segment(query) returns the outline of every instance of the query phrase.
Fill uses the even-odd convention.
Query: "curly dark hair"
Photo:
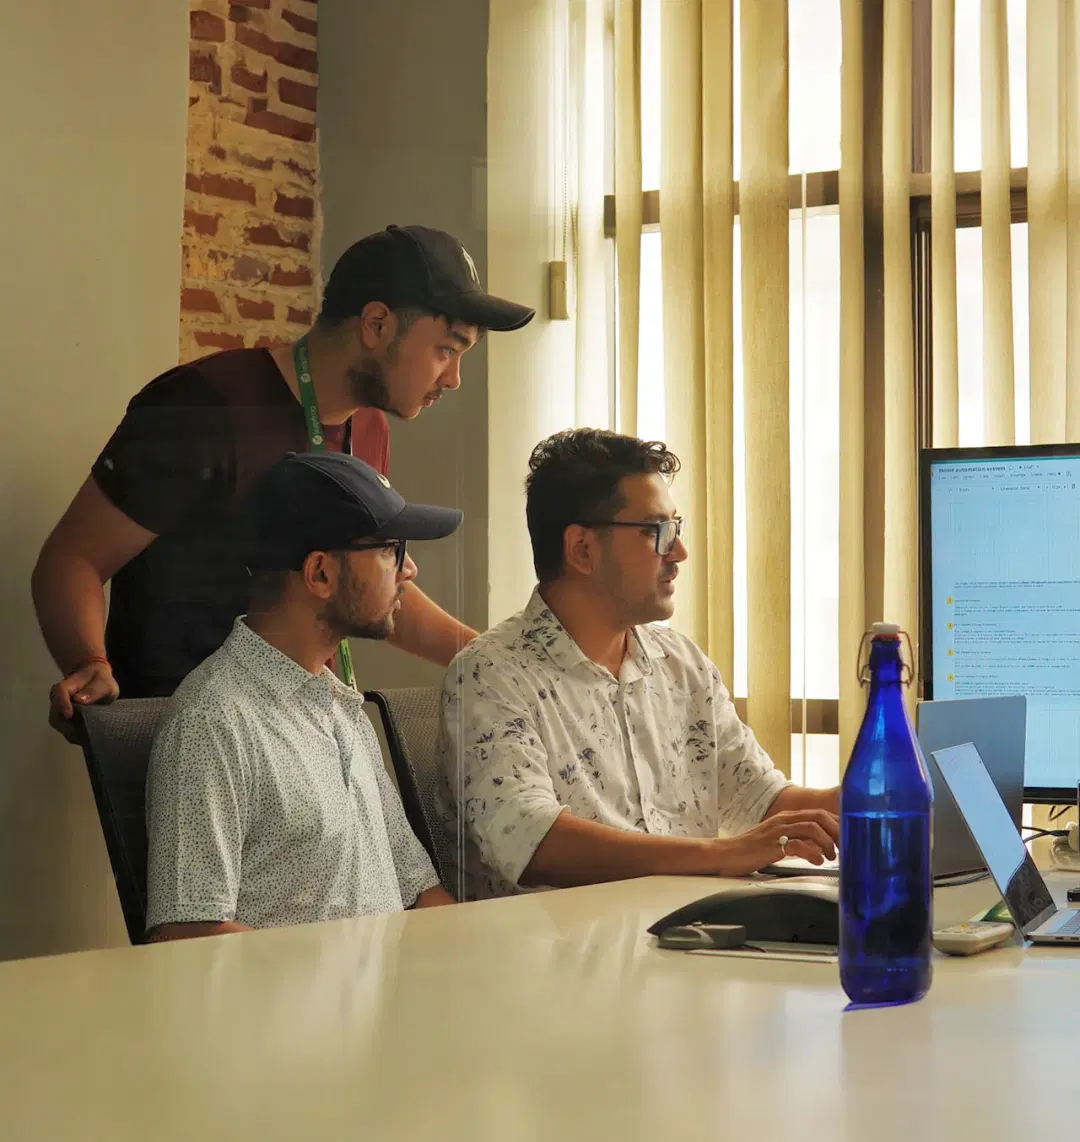
[[[584,521],[611,518],[625,505],[619,487],[623,476],[658,473],[670,482],[681,466],[678,457],[660,441],[647,441],[605,430],[585,428],[559,432],[538,443],[530,457],[526,488],[526,512],[536,574],[541,584],[557,579],[563,567],[563,540],[567,527]]]

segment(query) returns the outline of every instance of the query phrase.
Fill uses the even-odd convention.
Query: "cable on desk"
[[[1024,837],[1025,843],[1047,836],[1058,838],[1067,836],[1067,831],[1063,829],[1043,829],[1024,826],[1023,833],[1031,834]]]
[[[955,887],[978,882],[986,879],[991,875],[987,869],[982,871],[965,875],[949,874],[934,877],[934,887]]]

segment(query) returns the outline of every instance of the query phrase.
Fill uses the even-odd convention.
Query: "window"
[[[807,718],[808,731],[831,723],[832,733],[817,733],[793,734],[792,777],[822,786],[836,782],[839,769],[838,739],[835,734],[838,670],[836,638],[838,601],[839,363],[839,222],[835,202],[792,211],[790,242],[790,386],[792,525],[792,698],[815,699],[816,722]],[[792,174],[836,171],[840,154],[840,0],[791,0],[789,7],[789,155]],[[656,224],[647,224],[642,236],[641,305],[638,426],[642,437],[664,439],[666,429],[663,346],[662,235]],[[735,698],[745,697],[747,685],[746,513],[742,424],[742,375],[740,232],[736,223],[734,238],[735,500],[735,677],[727,680]],[[658,191],[661,166],[661,0],[642,0],[642,159],[644,191]],[[734,66],[734,168],[738,179],[740,138],[739,54],[736,46]],[[734,43],[739,44],[739,0],[735,0]]]

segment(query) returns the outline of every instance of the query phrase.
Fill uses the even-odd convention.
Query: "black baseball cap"
[[[287,453],[257,479],[242,507],[246,562],[250,568],[265,570],[299,570],[310,552],[345,550],[372,540],[432,540],[452,534],[463,520],[462,511],[443,507],[407,504],[385,476],[363,461],[346,454],[327,452]]]
[[[449,233],[425,226],[392,226],[354,242],[337,260],[324,291],[322,312],[330,321],[341,321],[359,314],[370,301],[380,301],[392,309],[414,306],[425,308],[450,318],[493,331],[513,331],[526,325],[535,315],[534,309],[485,293],[475,265],[464,246]]]

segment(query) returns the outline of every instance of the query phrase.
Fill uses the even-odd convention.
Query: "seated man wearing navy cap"
[[[404,590],[417,574],[405,541],[446,537],[458,527],[462,513],[447,508],[406,505],[382,474],[349,455],[326,453],[289,454],[261,475],[246,503],[243,518],[253,588],[248,614],[237,619],[224,644],[189,674],[172,697],[154,743],[147,782],[148,938],[157,941],[453,903],[406,819],[360,696],[325,666],[342,638],[387,639],[392,633]]]

